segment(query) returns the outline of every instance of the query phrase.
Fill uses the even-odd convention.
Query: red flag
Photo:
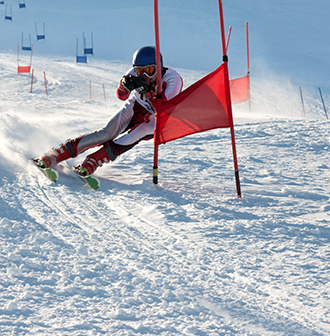
[[[223,63],[219,68],[192,85],[178,95],[167,102],[163,103],[159,112],[159,127],[158,131],[159,137],[159,144],[165,143],[188,135],[217,128],[231,127],[231,119],[228,115],[228,111],[226,105],[224,66]]]
[[[30,73],[30,68],[32,67],[28,66],[18,66],[18,73]]]
[[[230,81],[230,88],[231,98],[232,104],[236,104],[241,103],[250,99],[250,90],[249,75],[247,75],[247,76],[235,79]]]

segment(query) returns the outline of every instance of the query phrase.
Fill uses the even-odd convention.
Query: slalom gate
[[[161,92],[162,88],[160,75],[157,79],[157,98],[155,104],[154,160],[153,169],[153,184],[158,185],[158,149],[159,145],[171,141],[196,133],[218,128],[229,128],[231,137],[232,150],[235,174],[237,197],[241,198],[241,192],[236,149],[232,111],[232,105],[230,91],[227,50],[225,36],[223,8],[222,7],[222,0],[218,0],[219,5],[220,23],[220,31],[223,55],[223,62],[218,68],[183,91],[173,98],[166,102],[162,102],[161,97]],[[159,32],[158,9],[158,0],[154,0],[154,16],[156,59],[157,74],[161,72]],[[201,97],[206,97],[202,100],[201,101]]]
[[[35,25],[36,35],[37,41],[41,40],[45,40],[45,23],[43,23],[43,33],[41,34],[39,33],[38,35],[38,29],[37,24],[35,21]]]
[[[23,66],[19,65],[20,60],[19,55],[19,44],[18,42],[17,49],[17,60],[18,74],[25,73],[29,73],[30,75],[32,63],[33,47],[33,43],[31,46],[30,63],[31,64],[27,66]]]

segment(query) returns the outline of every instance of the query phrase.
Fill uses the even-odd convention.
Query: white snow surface
[[[252,112],[246,103],[235,105],[233,109],[242,198],[236,198],[234,169],[229,129],[219,129],[194,135],[159,146],[159,188],[152,184],[153,141],[144,142],[95,172],[102,184],[98,191],[86,190],[81,183],[71,176],[65,164],[59,165],[60,179],[56,185],[47,180],[27,159],[39,155],[69,138],[100,128],[123,104],[115,96],[117,83],[130,66],[132,54],[141,46],[154,44],[153,1],[25,0],[27,9],[19,9],[16,0],[6,0],[0,11],[4,16],[6,5],[12,6],[13,21],[0,20],[0,142],[0,335],[9,335],[319,335],[330,335],[330,222],[329,184],[330,170],[330,124],[323,109],[318,89],[321,88],[326,105],[330,98],[329,76],[330,72],[329,1],[283,0],[229,0],[224,2],[226,32],[233,27],[228,50],[230,78],[246,76],[245,22],[249,22],[250,40]],[[160,39],[164,62],[181,73],[186,87],[219,66],[222,58],[220,39],[218,5],[216,0],[160,1]],[[26,46],[30,33],[34,47],[32,67],[34,71],[33,93],[30,93],[31,79],[27,74],[17,74],[17,45],[23,31]],[[94,56],[88,56],[88,64],[75,64],[77,37],[81,56],[83,32],[89,46],[91,32],[94,38]],[[46,41],[36,41],[35,22],[40,35],[45,22]],[[20,51],[20,65],[29,65],[29,52]],[[299,87],[302,88],[306,117],[302,113]],[[70,160],[71,164],[79,163],[83,156]],[[48,97],[44,85],[44,71],[47,79]],[[89,89],[90,81],[92,86],[92,100]]]

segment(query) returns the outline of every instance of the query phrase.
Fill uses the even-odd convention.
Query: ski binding
[[[37,161],[35,159],[31,159],[35,166],[50,180],[55,183],[58,181],[59,176],[57,171],[52,168],[46,168],[39,166]]]
[[[71,171],[73,172],[75,176],[79,177],[88,187],[94,190],[98,189],[99,188],[101,183],[99,179],[98,179],[94,176],[91,175],[85,176],[80,175],[75,169],[75,167],[70,165],[68,162],[66,162]]]

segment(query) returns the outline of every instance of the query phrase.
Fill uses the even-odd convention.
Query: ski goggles
[[[146,76],[151,77],[156,73],[156,66],[154,65],[148,65],[144,67],[134,67],[134,71],[139,75],[141,76],[145,74]]]

